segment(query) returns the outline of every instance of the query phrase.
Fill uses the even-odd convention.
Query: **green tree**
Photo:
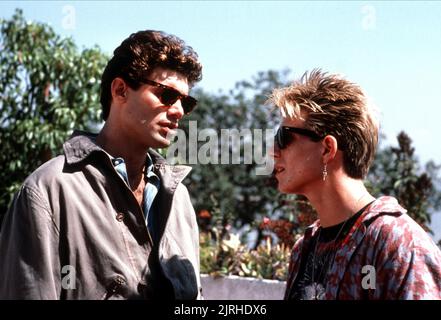
[[[62,38],[47,24],[26,21],[21,10],[17,10],[10,20],[0,20],[0,174],[0,221],[15,193],[27,175],[48,159],[61,152],[62,143],[72,132],[74,128],[87,130],[100,120],[99,89],[100,76],[107,59],[98,47],[79,51],[71,38]]]
[[[398,147],[391,146],[381,149],[378,153],[368,176],[368,185],[372,192],[375,196],[384,195],[388,195],[396,197],[401,205],[408,210],[408,214],[427,231],[431,231],[429,225],[431,221],[430,216],[434,211],[441,209],[441,193],[439,189],[440,183],[440,179],[438,173],[440,167],[430,160],[423,168],[415,155],[415,149],[412,145],[412,139],[404,132],[400,132],[397,137]]]

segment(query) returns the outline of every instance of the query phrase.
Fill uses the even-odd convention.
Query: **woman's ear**
[[[322,143],[323,151],[322,153],[323,163],[327,164],[328,163],[334,159],[338,150],[338,143],[335,137],[331,135],[328,135],[323,138]]]
[[[127,93],[128,87],[126,83],[122,78],[118,77],[114,79],[113,80],[111,84],[111,90],[112,98],[114,101],[125,102],[127,95]]]

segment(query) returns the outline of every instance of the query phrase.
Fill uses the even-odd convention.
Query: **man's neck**
[[[133,139],[124,135],[123,130],[116,130],[113,128],[109,128],[106,123],[98,135],[97,140],[97,144],[101,146],[107,153],[114,157],[120,157],[124,159],[129,180],[138,180],[142,175],[144,169],[146,157],[147,147],[143,146],[137,146],[132,143]]]
[[[307,196],[309,200],[317,212],[320,220],[320,224],[324,227],[336,225],[346,220],[375,199],[369,193],[361,180],[352,179],[348,177],[340,177],[340,179],[327,179],[322,185],[320,192],[315,192]]]

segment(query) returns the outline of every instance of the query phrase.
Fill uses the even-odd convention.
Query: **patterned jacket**
[[[395,198],[389,197],[380,197],[365,209],[353,226],[338,250],[334,262],[329,271],[325,297],[326,300],[344,299],[441,299],[441,251],[423,229],[411,218],[406,214],[406,210],[401,207]],[[317,231],[321,222],[318,220],[307,229],[303,237],[297,241],[293,248],[290,263],[285,299],[288,297],[300,267],[303,248],[308,246],[310,241]]]

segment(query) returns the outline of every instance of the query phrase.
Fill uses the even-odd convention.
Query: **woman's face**
[[[280,192],[285,193],[299,194],[306,195],[313,191],[317,185],[322,183],[322,175],[323,167],[322,156],[323,148],[321,142],[314,142],[307,136],[296,133],[289,133],[292,137],[292,141],[283,149],[279,149],[276,143],[274,147],[274,160],[275,176],[278,181],[278,188]],[[296,119],[284,118],[281,125],[290,127],[305,128],[305,121],[301,119]]]

